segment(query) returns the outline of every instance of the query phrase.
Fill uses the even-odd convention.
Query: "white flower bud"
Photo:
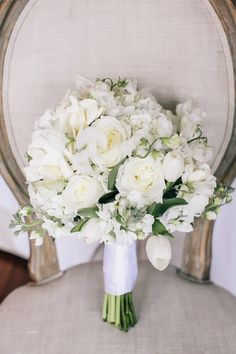
[[[215,220],[217,216],[217,214],[213,211],[208,211],[206,214],[206,218],[209,220]]]
[[[100,226],[100,219],[98,218],[91,218],[85,223],[80,232],[79,235],[83,240],[85,242],[88,244],[93,244],[91,243],[97,242],[101,239],[102,235],[102,230]]]
[[[173,125],[170,119],[169,119],[163,114],[161,114],[157,120],[156,125],[157,132],[160,137],[170,137],[173,131]]]
[[[177,151],[169,151],[164,158],[163,165],[164,176],[167,181],[172,182],[176,181],[183,173],[184,167],[184,160],[181,153]]]
[[[168,265],[171,259],[172,253],[171,246],[169,241],[166,237],[159,235],[157,236],[152,236],[147,240],[146,247],[146,253],[149,260],[153,266],[157,269],[161,271],[165,269]]]

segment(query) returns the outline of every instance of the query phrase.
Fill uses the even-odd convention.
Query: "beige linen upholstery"
[[[141,263],[137,285],[134,292],[134,300],[139,320],[138,324],[126,334],[120,332],[115,328],[101,320],[101,312],[103,293],[102,265],[98,262],[76,267],[70,270],[61,278],[53,282],[40,287],[25,286],[13,292],[3,303],[0,308],[0,354],[102,354],[106,353],[115,354],[236,354],[236,299],[224,290],[213,285],[204,286],[188,283],[175,276],[175,270],[171,267],[165,272],[159,272],[146,262]]]

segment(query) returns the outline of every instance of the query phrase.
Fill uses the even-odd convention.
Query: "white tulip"
[[[94,206],[98,201],[100,197],[104,192],[100,183],[96,179],[95,177],[83,175],[74,175],[69,181],[61,196],[63,198],[65,205],[67,211],[77,213],[78,209],[90,207]]]
[[[165,156],[163,162],[163,166],[164,176],[167,181],[172,182],[176,181],[178,178],[182,176],[184,169],[184,161],[183,157],[181,153],[177,151],[169,151]]]
[[[119,169],[116,181],[116,186],[121,195],[126,196],[129,200],[137,203],[139,207],[150,204],[155,201],[160,202],[162,201],[163,191],[165,187],[164,176],[163,178],[162,167],[161,163],[157,158],[156,160],[150,155],[145,158],[132,157],[127,160]]]
[[[161,271],[167,268],[172,256],[172,252],[171,247],[169,240],[165,237],[160,235],[156,236],[152,236],[147,240],[146,247],[146,253],[149,260],[153,266],[157,269]]]
[[[156,128],[157,134],[161,137],[169,137],[172,135],[173,129],[173,125],[170,119],[167,118],[164,114],[160,114],[157,120],[155,126],[156,124]]]
[[[88,244],[95,243],[93,242],[97,242],[101,239],[102,235],[102,229],[100,225],[100,221],[99,218],[94,217],[94,218],[89,219],[84,225],[79,233],[79,238],[80,236],[83,240],[85,242]]]

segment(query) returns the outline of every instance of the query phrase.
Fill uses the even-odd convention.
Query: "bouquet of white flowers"
[[[52,111],[47,111],[37,122],[27,151],[28,165],[24,169],[31,203],[31,207],[22,207],[14,216],[10,226],[16,228],[16,234],[26,231],[31,231],[30,237],[38,247],[43,243],[46,232],[55,239],[61,236],[76,234],[87,243],[98,242],[105,242],[104,261],[104,271],[105,293],[103,309],[103,319],[126,331],[137,322],[132,299],[132,293],[137,276],[136,241],[149,237],[146,244],[147,255],[153,266],[160,270],[165,269],[171,260],[171,247],[169,239],[175,231],[189,232],[193,230],[194,218],[202,215],[210,219],[215,219],[221,205],[230,201],[232,188],[222,185],[216,186],[216,179],[213,175],[207,162],[211,157],[211,151],[199,125],[204,113],[201,109],[193,107],[191,101],[177,105],[175,112],[163,108],[147,90],[138,90],[136,81],[119,79],[115,82],[109,78],[98,80],[93,83],[80,77],[77,81],[77,89],[67,93],[61,104]],[[27,222],[27,216],[32,214],[36,215],[31,222]]]

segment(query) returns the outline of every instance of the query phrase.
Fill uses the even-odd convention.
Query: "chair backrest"
[[[24,154],[31,137],[32,130],[35,120],[48,108],[59,102],[66,90],[73,85],[73,80],[77,74],[90,78],[123,76],[137,78],[141,85],[149,88],[163,105],[171,108],[178,102],[190,98],[206,110],[207,116],[203,124],[204,128],[215,151],[211,164],[219,177],[223,178],[235,158],[234,144],[236,135],[234,122],[235,108],[234,70],[235,64],[235,16],[232,2],[228,0],[175,0],[129,0],[125,1],[109,0],[98,1],[94,0],[49,0],[3,0],[0,9],[1,32],[0,49],[0,82],[2,93],[0,104],[1,132],[0,138],[1,168],[4,176],[20,203],[28,200],[24,179],[20,169],[25,163]],[[36,251],[40,260],[44,251]]]

